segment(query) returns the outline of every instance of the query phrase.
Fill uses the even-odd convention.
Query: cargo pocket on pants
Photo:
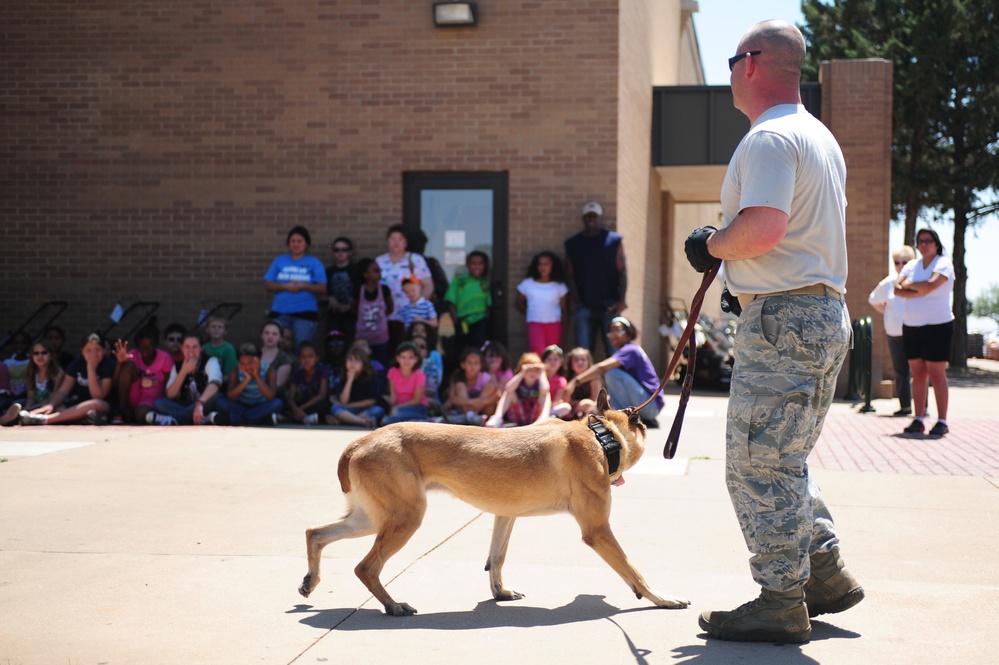
[[[811,433],[815,426],[816,418],[812,404],[816,389],[816,380],[812,376],[763,372],[742,372],[733,379],[730,399],[735,403],[730,408],[730,454],[741,457],[750,466],[799,469],[803,466]]]

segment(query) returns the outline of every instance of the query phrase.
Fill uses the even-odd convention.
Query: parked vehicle
[[[705,314],[700,314],[694,329],[696,348],[693,387],[698,388],[725,391],[729,390],[734,361],[733,354],[736,319],[724,318],[717,321]],[[671,299],[664,308],[660,333],[670,341],[670,354],[676,349],[681,335],[687,324],[688,311],[684,302],[677,299]],[[679,363],[672,378],[681,384],[688,370],[689,351],[686,346],[683,350],[683,360]]]

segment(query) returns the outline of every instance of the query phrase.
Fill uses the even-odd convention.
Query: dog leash
[[[664,458],[672,459],[676,452],[685,410],[692,388],[694,369],[696,365],[696,336],[693,334],[706,291],[719,271],[721,264],[720,260],[703,273],[702,282],[693,299],[688,314],[687,324],[679,340],[675,351],[658,387],[644,403],[637,407],[628,407],[625,412],[638,412],[652,402],[659,393],[665,388],[677,365],[682,354],[684,345],[688,344],[688,367],[681,390],[677,412],[663,451]]]

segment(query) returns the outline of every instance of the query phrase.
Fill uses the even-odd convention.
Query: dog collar
[[[606,456],[608,461],[609,475],[613,475],[618,469],[620,462],[620,456],[621,444],[605,426],[599,417],[591,414],[588,418],[587,426],[593,431]]]

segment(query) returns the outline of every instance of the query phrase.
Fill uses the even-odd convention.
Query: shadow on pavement
[[[559,625],[605,619],[625,613],[664,610],[654,606],[622,610],[605,602],[604,596],[590,595],[579,595],[570,603],[558,608],[527,607],[519,601],[512,603],[489,600],[479,602],[474,609],[467,611],[430,614],[419,613],[410,617],[389,617],[380,610],[372,609],[321,609],[305,604],[298,604],[286,614],[307,614],[299,622],[317,628],[358,631],[363,630],[394,629],[447,630],[471,630],[501,627],[513,627],[528,628]]]

